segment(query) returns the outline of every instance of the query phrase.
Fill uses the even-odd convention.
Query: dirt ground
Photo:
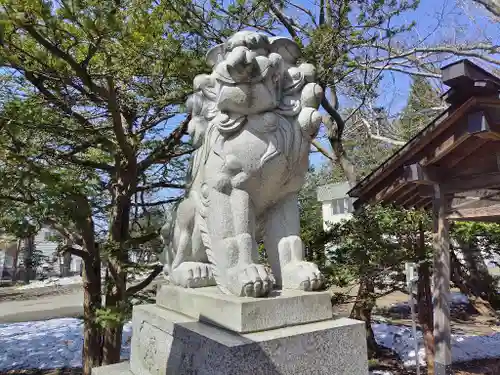
[[[490,334],[500,332],[500,320],[489,317],[480,316],[472,314],[465,306],[452,307],[452,320],[451,325],[452,329],[452,333],[473,334]],[[373,312],[374,318],[381,315],[391,323],[411,326],[411,318],[408,311],[396,312],[392,311],[393,306],[399,304],[404,304],[408,302],[408,295],[400,292],[395,292],[378,299],[376,307]],[[348,316],[352,308],[353,303],[345,303],[338,305],[334,305],[334,313],[338,316]],[[358,290],[355,286],[351,288],[333,288],[332,293],[339,292],[346,293],[354,299]],[[458,290],[451,290],[457,293]]]
[[[451,325],[453,333],[474,334],[492,334],[500,331],[500,321],[497,319],[475,315],[464,306],[459,306],[456,308],[452,308],[452,320]],[[389,323],[411,326],[411,319],[407,310],[399,311],[394,309],[394,305],[400,305],[408,302],[408,295],[400,292],[394,292],[377,300],[377,304],[373,314],[375,319],[379,316],[383,316]],[[500,352],[498,359],[481,360],[455,364],[453,367],[455,375],[500,375]],[[404,369],[394,354],[387,350],[385,355],[377,360],[370,363],[370,368],[390,371],[395,375],[415,375],[417,371],[413,370]],[[334,305],[334,313],[338,316],[348,316],[354,303],[344,303],[342,304]],[[351,302],[357,294],[357,287],[350,288],[333,288],[331,293],[347,293],[350,297]],[[422,367],[420,375],[427,375],[426,371]]]

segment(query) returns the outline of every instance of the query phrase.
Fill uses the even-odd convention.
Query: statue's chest
[[[271,112],[248,117],[247,121],[236,132],[221,132],[214,127],[210,137],[210,154],[207,159],[207,170],[221,170],[227,157],[237,161],[243,171],[254,176],[268,173],[270,168],[272,173],[279,175],[291,167],[290,162],[297,159],[301,143],[300,128],[298,134],[292,124]]]
[[[245,171],[256,170],[262,168],[266,161],[278,155],[280,151],[273,139],[274,137],[270,134],[254,132],[248,129],[244,129],[236,135],[231,137],[223,137],[219,135],[213,149],[214,153],[223,159],[230,155],[236,157]]]

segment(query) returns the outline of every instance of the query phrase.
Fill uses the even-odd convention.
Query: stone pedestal
[[[128,368],[123,364],[93,369],[93,375],[109,375],[128,372],[137,375],[296,375],[304,374],[333,375],[367,375],[368,369],[365,329],[362,323],[348,319],[332,319],[329,292],[305,293],[293,291],[277,292],[274,296],[264,299],[245,298],[222,295],[214,288],[192,290],[163,285],[158,293],[156,305],[135,306],[133,313],[133,331],[130,364]]]

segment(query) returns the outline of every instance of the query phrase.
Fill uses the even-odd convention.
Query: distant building
[[[35,247],[41,256],[47,260],[41,264],[39,271],[50,276],[71,276],[69,275],[79,274],[82,262],[81,258],[74,256],[69,257],[57,256],[56,252],[59,245],[58,236],[57,232],[44,226],[35,236]],[[54,264],[54,259],[58,263]],[[65,261],[69,263],[65,266]],[[67,274],[64,275],[66,269]]]
[[[44,227],[34,236],[34,246],[36,255],[40,260],[40,264],[35,271],[37,279],[43,276],[68,276],[80,273],[82,261],[79,257],[71,256],[65,257],[57,255],[57,249],[59,245],[57,234],[49,228]],[[18,276],[17,279],[21,279],[20,273],[24,272],[23,262],[24,258],[22,249],[24,244],[19,245],[19,240],[11,236],[3,235],[0,238],[0,280],[11,280],[15,269],[17,269]],[[17,257],[17,267],[14,267],[14,263]]]
[[[5,235],[0,235],[0,281],[5,280],[10,280],[12,277],[12,273],[13,265],[16,253],[18,248],[18,244],[15,238]]]
[[[329,184],[318,187],[317,196],[318,201],[322,203],[322,211],[323,227],[325,231],[328,230],[329,225],[337,223],[344,219],[349,219],[354,211],[353,204],[355,199],[348,196],[347,193],[350,189],[350,185],[346,182]]]

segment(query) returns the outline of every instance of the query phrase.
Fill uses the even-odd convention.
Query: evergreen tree
[[[403,111],[399,120],[399,134],[400,138],[407,141],[413,137],[427,125],[440,113],[446,109],[440,97],[439,91],[433,87],[429,79],[416,75],[413,79],[407,103]]]

